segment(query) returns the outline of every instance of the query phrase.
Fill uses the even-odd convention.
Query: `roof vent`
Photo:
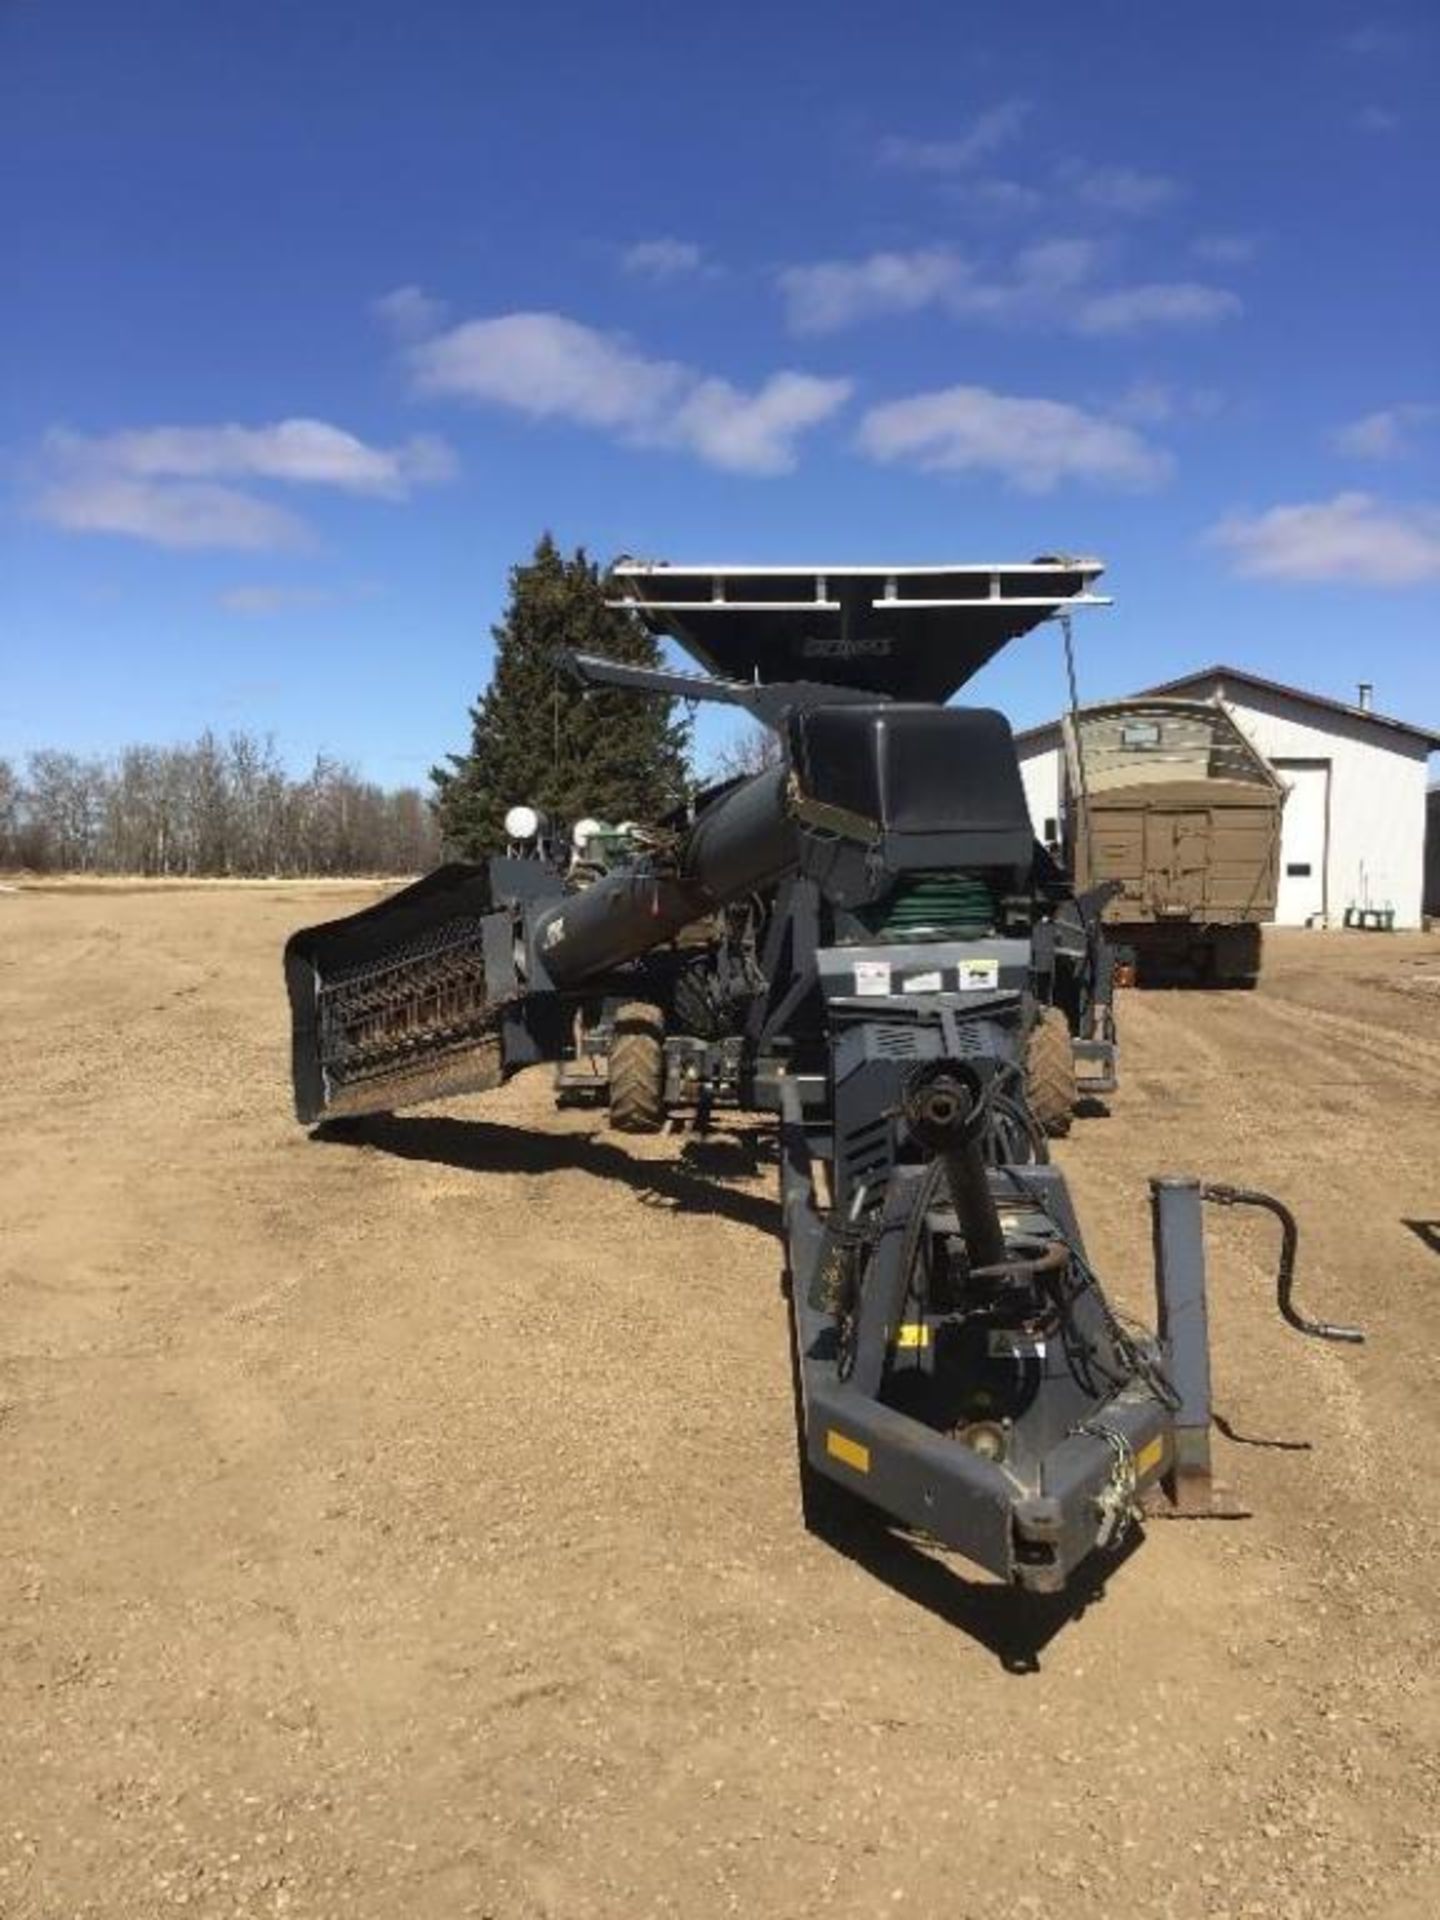
[[[1358,683],[1358,696],[1357,705],[1361,711],[1368,712],[1372,710],[1373,700],[1373,683],[1362,681]]]

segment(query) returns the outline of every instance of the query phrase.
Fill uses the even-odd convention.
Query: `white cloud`
[[[419,286],[408,284],[397,288],[373,301],[371,305],[372,315],[396,338],[403,341],[421,339],[438,330],[443,325],[447,315],[446,303],[427,294]]]
[[[1170,176],[1148,173],[1124,166],[1074,167],[1064,170],[1064,176],[1080,201],[1103,211],[1124,215],[1142,215],[1174,202],[1181,194],[1180,184]]]
[[[933,248],[900,252],[877,252],[863,259],[830,261],[790,267],[781,272],[778,283],[787,309],[787,324],[798,333],[831,332],[879,314],[913,312],[942,300],[967,278],[969,270],[963,258],[947,248]]]
[[[1341,427],[1333,436],[1334,445],[1341,453],[1357,459],[1384,460],[1399,458],[1411,451],[1407,436],[1413,429],[1426,426],[1440,418],[1440,406],[1426,403],[1402,403],[1393,407],[1373,412]]]
[[[1372,104],[1361,109],[1354,115],[1354,124],[1359,131],[1383,136],[1397,130],[1401,123],[1400,115],[1390,108]]]
[[[1021,249],[1006,272],[986,279],[958,252],[945,248],[876,253],[859,260],[822,262],[787,269],[778,277],[790,327],[798,332],[829,332],[881,314],[913,312],[934,305],[960,318],[1064,320],[1064,310],[1056,304],[1060,295],[1086,281],[1097,267],[1098,249],[1088,240],[1055,239]]]
[[[1005,268],[981,274],[961,252],[938,247],[791,266],[777,276],[789,327],[797,333],[827,333],[886,314],[905,314],[936,307],[956,318],[1030,324],[1091,335],[1127,334],[1158,326],[1193,326],[1212,323],[1241,310],[1238,298],[1227,290],[1191,282],[1145,284],[1106,290],[1092,287],[1103,256],[1096,241],[1080,238],[1057,238],[1021,248]]]
[[[1100,249],[1092,240],[1077,238],[1055,238],[1030,245],[1020,250],[1016,257],[1011,285],[1019,299],[1046,298],[1063,290],[1075,287],[1092,278],[1100,263]]]
[[[1191,244],[1191,252],[1198,258],[1212,265],[1243,265],[1255,258],[1259,244],[1255,236],[1242,233],[1218,233],[1197,237]]]
[[[164,546],[260,549],[302,545],[309,535],[302,520],[268,500],[224,482],[242,480],[326,487],[390,499],[404,499],[414,486],[450,478],[456,468],[455,456],[442,440],[420,435],[395,448],[376,448],[345,431],[318,420],[296,418],[258,427],[234,425],[140,428],[95,437],[55,428],[46,435],[41,452],[41,480],[33,508],[40,517],[67,530],[126,534]]]
[[[500,404],[540,419],[558,417],[597,427],[619,427],[657,415],[685,387],[689,375],[680,363],[645,358],[613,338],[557,313],[517,312],[490,319],[469,321],[411,351],[411,364],[419,391]]]
[[[748,395],[720,379],[705,379],[692,389],[660,442],[688,447],[710,464],[739,472],[774,473],[789,470],[795,464],[795,440],[805,431],[829,418],[848,398],[852,388],[848,380],[829,380],[790,371],[771,376],[758,390]]]
[[[1034,186],[1005,177],[958,178],[944,183],[944,196],[964,209],[999,219],[1030,217],[1045,204],[1045,194]]]
[[[52,461],[71,467],[148,479],[258,478],[402,498],[413,485],[446,479],[455,471],[454,453],[440,440],[422,435],[392,449],[373,447],[348,432],[318,420],[297,418],[255,428],[234,425],[146,428],[93,437],[52,429],[44,446]]]
[[[520,312],[464,324],[411,350],[410,360],[418,390],[502,406],[537,419],[558,419],[615,432],[629,444],[684,449],[712,465],[733,471],[770,475],[794,467],[799,436],[837,411],[849,397],[852,383],[782,370],[750,393],[675,361],[648,358],[623,341],[556,313]]]
[[[1205,536],[1210,544],[1229,550],[1241,575],[1299,582],[1332,582],[1383,587],[1406,587],[1440,579],[1440,507],[1427,504],[1391,505],[1363,492],[1344,492],[1327,501],[1277,506],[1255,516],[1231,515],[1217,523]]]
[[[1156,380],[1138,379],[1112,404],[1110,411],[1115,418],[1139,425],[1156,425],[1175,420],[1214,418],[1224,407],[1224,396],[1215,388],[1178,388]]]
[[[628,273],[657,282],[664,282],[713,270],[707,266],[703,249],[696,243],[669,237],[662,237],[637,242],[625,249],[621,256],[621,267]]]
[[[75,475],[43,489],[34,504],[38,517],[67,531],[124,535],[171,549],[213,548],[256,551],[300,547],[310,538],[303,522],[284,509],[240,490],[210,483],[186,481],[160,482],[104,472]]]
[[[947,198],[978,211],[1017,216],[1033,214],[1049,199],[1062,194],[1091,211],[1122,217],[1143,216],[1180,201],[1186,189],[1173,176],[1122,165],[1095,165],[1071,159],[1049,169],[1045,185],[1010,178],[983,176],[972,171],[980,154],[966,141],[920,141],[892,138],[882,145],[882,158],[911,171],[951,176],[943,182]],[[1018,131],[1018,119],[1011,130]]]
[[[306,611],[349,603],[368,598],[377,590],[371,583],[352,587],[324,587],[295,584],[247,584],[228,589],[217,595],[217,603],[224,611],[249,617],[267,617],[294,611]]]
[[[1154,326],[1192,327],[1210,325],[1239,314],[1243,304],[1232,291],[1194,282],[1157,282],[1119,288],[1090,296],[1079,304],[1069,318],[1073,330],[1086,336],[1129,335]]]
[[[1012,142],[1020,133],[1032,109],[1032,102],[1013,96],[980,113],[959,136],[946,139],[918,139],[895,135],[881,142],[880,157],[885,164],[921,173],[948,173],[964,171]]]
[[[1022,492],[1042,493],[1069,479],[1142,490],[1161,484],[1170,472],[1170,457],[1149,445],[1132,427],[1058,400],[1000,394],[985,388],[961,385],[876,406],[865,415],[857,442],[864,453],[882,463],[905,463],[929,471],[995,473]]]
[[[1006,322],[1015,321],[1046,325],[1065,324],[1071,297],[1095,274],[1100,256],[1098,247],[1090,240],[1058,238],[1020,248],[1007,272],[988,278],[968,274],[946,293],[946,306],[957,317]]]

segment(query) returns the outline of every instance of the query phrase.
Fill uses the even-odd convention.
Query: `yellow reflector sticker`
[[[867,1447],[835,1429],[827,1429],[826,1448],[829,1455],[861,1473],[868,1473],[870,1469],[870,1451]]]
[[[925,1322],[900,1324],[896,1330],[895,1345],[898,1349],[922,1349],[929,1346],[931,1329]]]
[[[1157,1436],[1138,1452],[1135,1457],[1135,1471],[1137,1479],[1142,1478],[1161,1463],[1164,1453],[1164,1441],[1162,1436]]]

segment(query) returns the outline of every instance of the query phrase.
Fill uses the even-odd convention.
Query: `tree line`
[[[31,753],[21,769],[0,758],[0,867],[46,872],[121,873],[151,876],[307,876],[421,873],[440,858],[440,833],[432,808],[417,788],[387,790],[362,778],[354,768],[321,755],[303,778],[287,773],[272,740],[241,731],[222,740],[208,730],[189,746],[134,746],[104,758],[48,749]]]

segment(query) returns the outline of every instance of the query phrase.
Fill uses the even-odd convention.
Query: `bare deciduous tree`
[[[163,876],[278,876],[417,872],[438,862],[439,836],[432,810],[418,789],[389,791],[363,779],[355,769],[321,756],[304,780],[288,777],[272,740],[238,732],[223,743],[208,731],[190,747],[133,746],[108,761],[48,749],[29,755],[23,777],[0,759],[0,865],[48,871],[101,871]]]
[[[7,759],[0,759],[0,865],[13,863],[13,851],[19,816],[19,784],[12,765]]]
[[[781,756],[780,742],[773,731],[754,722],[747,722],[744,732],[734,737],[718,750],[709,765],[709,777],[714,781],[750,776],[777,764]]]

